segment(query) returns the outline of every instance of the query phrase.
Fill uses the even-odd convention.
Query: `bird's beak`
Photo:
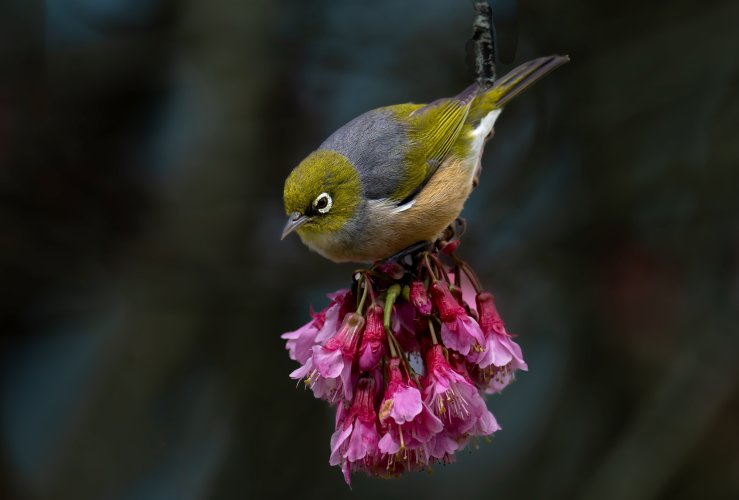
[[[309,217],[305,216],[298,212],[291,213],[285,226],[284,227],[281,238],[282,239],[304,224],[309,221]]]

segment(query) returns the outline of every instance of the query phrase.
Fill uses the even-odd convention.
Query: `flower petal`
[[[347,448],[346,458],[351,462],[355,462],[364,458],[368,455],[372,455],[377,448],[377,444],[379,440],[379,436],[373,423],[367,424],[357,419],[354,426],[354,429],[349,440],[349,444]]]
[[[332,351],[320,346],[314,346],[313,351],[313,358],[316,368],[321,375],[326,378],[335,378],[339,376],[344,366],[344,360],[341,351],[337,349]]]
[[[400,449],[400,443],[395,440],[391,432],[387,432],[380,440],[378,444],[379,450],[384,454],[388,454],[388,455],[397,453]]]
[[[425,403],[424,404],[421,412],[415,420],[412,430],[412,436],[421,443],[424,443],[428,441],[435,435],[443,430],[443,423],[438,417],[434,415]]]
[[[309,358],[304,365],[296,369],[289,374],[290,378],[297,380],[301,379],[307,376],[313,369],[313,363],[312,358]]]
[[[501,429],[492,413],[486,409],[483,413],[479,418],[475,427],[475,434],[485,436],[492,434],[497,431]]]
[[[347,439],[352,434],[353,426],[354,425],[350,424],[344,428],[340,428],[335,431],[332,436],[330,442],[331,453],[329,461],[330,465],[336,465],[340,464],[343,458],[343,455],[341,451],[343,445]]]
[[[340,373],[340,378],[342,383],[343,389],[343,396],[346,401],[351,401],[353,397],[354,379],[352,372],[352,363],[345,360],[342,369]]]
[[[452,320],[442,324],[441,333],[442,340],[446,347],[453,349],[465,356],[469,354],[472,346],[476,345],[485,346],[485,341],[484,334],[475,320],[465,315],[461,315]]]
[[[393,396],[393,403],[390,414],[397,424],[401,424],[412,421],[421,411],[423,407],[422,403],[421,394],[419,390],[413,387],[407,386],[398,390]]]
[[[453,439],[445,432],[441,432],[429,441],[428,448],[429,456],[442,460],[447,454],[451,455],[458,449],[458,445],[457,441]]]
[[[322,345],[325,341],[334,336],[338,329],[339,315],[341,308],[341,303],[335,303],[327,309],[324,323],[321,329],[317,333],[315,339],[316,342]]]

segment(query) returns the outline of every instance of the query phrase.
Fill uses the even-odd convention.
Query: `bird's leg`
[[[404,259],[409,256],[413,258],[418,254],[424,251],[431,250],[434,244],[426,241],[422,241],[414,244],[400,251],[388,258],[382,262],[397,262],[405,265]]]
[[[466,230],[466,222],[464,218],[458,217],[447,227],[442,235],[437,242],[449,242],[453,240],[458,239],[463,235]]]
[[[439,238],[435,241],[435,248],[447,255],[453,256],[455,251],[460,243],[462,234],[465,232],[466,224],[464,218],[458,218],[448,226]]]

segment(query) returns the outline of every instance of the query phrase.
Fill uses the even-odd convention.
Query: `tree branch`
[[[492,10],[487,0],[473,2],[476,15],[473,24],[473,32],[472,39],[474,59],[474,73],[477,84],[484,88],[491,87],[494,83],[496,78],[495,63],[495,54],[494,31],[492,15]]]

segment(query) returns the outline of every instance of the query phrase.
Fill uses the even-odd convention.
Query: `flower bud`
[[[354,358],[358,346],[359,336],[365,324],[364,317],[357,313],[353,312],[346,315],[343,320],[335,336],[328,340],[325,345],[325,350],[334,351],[340,348],[343,355]]]
[[[432,304],[422,281],[415,281],[411,283],[409,297],[411,302],[415,308],[421,315],[428,316],[431,314],[432,308]]]
[[[450,256],[454,254],[460,243],[460,240],[453,240],[455,241],[446,242],[441,248],[442,253],[443,253]]]
[[[381,306],[377,305],[373,305],[367,310],[366,324],[359,350],[359,369],[362,371],[370,371],[377,367],[381,359],[385,352],[384,344],[386,336],[384,329],[383,318],[383,310]]]
[[[350,408],[350,416],[354,416],[366,422],[374,424],[375,414],[374,406],[375,394],[375,383],[373,378],[365,376],[358,380],[356,386],[356,392]]]
[[[445,283],[440,281],[437,281],[431,284],[430,290],[433,302],[439,312],[440,319],[444,322],[452,321],[458,316],[466,314],[466,311],[459,304],[453,296]]]
[[[476,299],[477,309],[479,313],[479,323],[482,330],[486,333],[493,331],[502,334],[506,334],[505,327],[494,303],[493,296],[488,292],[484,291],[477,294]]]

